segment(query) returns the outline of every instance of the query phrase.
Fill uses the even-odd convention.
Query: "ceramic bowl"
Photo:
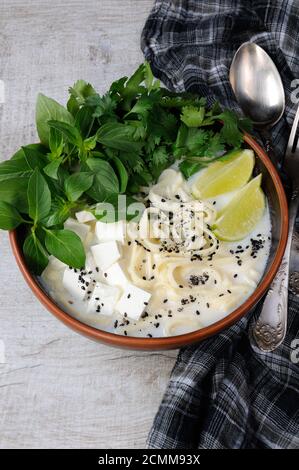
[[[248,313],[258,302],[268,289],[276,273],[282,259],[287,239],[288,225],[288,209],[285,193],[277,171],[264,151],[251,136],[245,135],[246,145],[254,150],[256,157],[256,165],[255,170],[262,173],[263,189],[268,199],[270,208],[272,227],[272,243],[267,267],[261,280],[253,294],[238,308],[221,320],[209,326],[187,334],[164,338],[137,338],[124,336],[106,332],[87,325],[79,321],[63,310],[52,300],[42,288],[35,277],[31,273],[26,265],[22,252],[23,230],[17,230],[10,232],[10,240],[13,252],[19,267],[27,283],[37,298],[47,309],[67,326],[93,340],[117,347],[124,348],[146,350],[154,350],[173,349],[199,342],[226,329]]]

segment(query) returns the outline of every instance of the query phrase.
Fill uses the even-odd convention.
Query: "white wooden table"
[[[142,448],[174,363],[175,351],[159,354],[117,350],[89,341],[66,328],[40,305],[25,283],[12,257],[6,233],[0,232],[0,362],[0,385],[0,448]],[[8,159],[20,146],[37,140],[34,121],[35,98],[39,91],[64,103],[67,97],[67,90],[79,77],[91,82],[102,93],[112,80],[131,73],[142,60],[139,43],[141,29],[152,4],[152,0],[64,0],[2,0],[0,7],[0,78],[5,84],[6,103],[0,106],[0,159]],[[5,346],[5,359],[1,351]]]

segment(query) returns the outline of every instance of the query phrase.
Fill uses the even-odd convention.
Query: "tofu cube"
[[[91,249],[94,258],[95,264],[98,267],[103,271],[107,269],[113,264],[120,259],[121,256],[116,241],[111,241],[109,242],[102,243],[92,246]]]
[[[100,242],[113,241],[117,241],[121,243],[124,243],[124,236],[125,228],[124,221],[120,221],[113,223],[106,223],[99,221],[96,224],[96,229],[95,229],[97,237],[99,241]]]
[[[146,307],[152,295],[146,291],[135,286],[131,284],[127,284],[122,296],[121,297],[116,306],[116,310],[122,315],[127,314],[128,317],[133,319],[138,320]]]
[[[83,224],[79,223],[74,219],[70,218],[69,217],[64,224],[64,228],[68,230],[70,230],[74,232],[79,236],[83,243],[84,243],[88,234],[90,230],[90,226]]]
[[[119,298],[121,292],[119,288],[114,286],[111,286],[98,282],[95,285],[91,298],[88,304],[88,313],[98,313],[107,316],[111,316],[114,312],[115,306]]]
[[[104,271],[103,274],[104,278],[107,283],[107,284],[112,285],[120,286],[125,289],[125,287],[128,282],[128,280],[121,267],[119,263],[114,263],[114,264]]]
[[[82,210],[84,211],[80,211],[75,214],[77,219],[80,224],[82,224],[96,220],[96,218],[90,211]]]
[[[92,284],[90,276],[86,274],[82,274],[87,271],[82,271],[74,269],[67,267],[64,272],[63,279],[63,286],[75,299],[80,300],[84,300],[89,290],[92,290]]]

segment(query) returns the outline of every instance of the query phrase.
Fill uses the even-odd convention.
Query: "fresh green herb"
[[[78,200],[82,194],[88,190],[92,186],[94,175],[92,174],[82,172],[80,173],[75,173],[71,175],[66,179],[64,184],[65,188],[65,193],[69,201],[74,202]]]
[[[140,192],[140,187],[154,183],[163,171],[177,160],[182,173],[186,179],[211,162],[240,148],[243,141],[243,130],[250,130],[250,121],[238,117],[233,111],[222,109],[217,102],[209,109],[204,98],[188,93],[177,94],[160,87],[160,82],[155,79],[148,62],[140,65],[131,78],[123,77],[112,83],[108,91],[101,96],[90,84],[82,80],[77,81],[69,90],[70,96],[66,107],[39,93],[36,108],[36,126],[41,143],[24,146],[14,154],[10,160],[0,163],[0,229],[11,230],[23,224],[27,231],[24,247],[24,251],[29,267],[39,275],[47,264],[50,253],[72,267],[83,267],[85,260],[83,244],[78,236],[69,230],[64,230],[64,222],[79,209],[109,203],[117,210],[117,217],[131,219],[139,209],[130,214],[127,209],[128,201],[134,201],[134,195]],[[118,209],[117,199],[120,194],[126,194],[126,203],[123,210]]]
[[[59,168],[63,161],[63,158],[61,157],[54,160],[52,161],[44,167],[44,173],[49,176],[49,177],[57,180],[58,178],[58,172]]]
[[[48,124],[48,120],[54,120],[72,124],[74,123],[74,119],[72,115],[61,105],[53,99],[49,98],[42,94],[39,94],[38,96],[36,108],[36,122],[38,134],[40,139],[41,143],[47,146],[49,145],[50,132],[50,128]]]
[[[48,263],[48,255],[42,244],[36,236],[35,233],[30,233],[25,240],[23,247],[23,250],[27,264],[32,271],[37,274],[40,275],[46,267]]]
[[[46,230],[45,244],[47,249],[49,253],[56,257],[66,264],[72,267],[79,269],[85,267],[85,255],[84,248],[82,244],[81,240],[78,235],[73,232],[69,230]]]
[[[0,229],[5,230],[13,230],[23,222],[24,222],[24,220],[19,213],[16,208],[6,202],[2,201],[0,201]]]
[[[45,179],[37,168],[36,168],[29,180],[28,187],[28,195],[29,215],[33,220],[35,224],[40,221],[48,215],[51,207],[51,193]]]
[[[113,194],[119,194],[119,184],[118,179],[111,165],[107,161],[100,159],[91,158],[87,160],[87,166],[94,175],[94,185],[86,192],[94,201],[100,202],[104,201]]]

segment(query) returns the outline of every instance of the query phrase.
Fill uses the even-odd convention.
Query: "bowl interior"
[[[269,204],[272,227],[272,241],[270,253],[266,269],[260,282],[253,294],[237,309],[223,319],[209,326],[184,335],[162,338],[138,338],[128,337],[106,332],[87,325],[75,319],[59,307],[48,295],[36,279],[29,271],[24,260],[21,249],[24,238],[24,230],[20,229],[10,232],[10,239],[13,251],[20,269],[31,289],[45,307],[68,326],[91,339],[103,342],[113,346],[132,349],[155,350],[176,348],[202,340],[221,331],[234,323],[253,308],[266,291],[273,279],[281,261],[285,247],[288,228],[288,213],[286,197],[279,177],[274,167],[261,147],[249,135],[245,135],[245,141],[248,147],[254,150],[256,157],[255,173],[263,173],[262,185]]]

